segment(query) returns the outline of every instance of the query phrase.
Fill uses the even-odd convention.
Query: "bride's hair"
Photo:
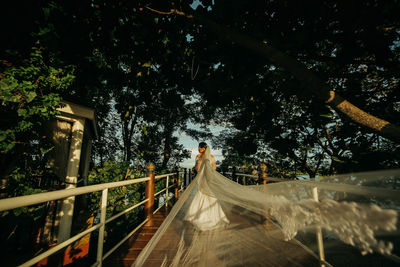
[[[207,143],[203,142],[200,142],[199,145],[200,148],[207,148],[208,144],[207,146]]]

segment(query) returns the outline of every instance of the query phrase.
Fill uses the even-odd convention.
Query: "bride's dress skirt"
[[[343,248],[339,240],[359,248],[363,252],[378,252],[384,254],[390,254],[397,237],[397,202],[389,203],[388,199],[377,200],[376,195],[360,195],[358,199],[356,194],[336,194],[336,192],[346,192],[347,185],[336,182],[337,176],[317,182],[321,186],[328,186],[329,190],[318,188],[319,201],[314,200],[314,181],[311,185],[302,181],[292,181],[256,186],[242,186],[214,171],[211,165],[202,163],[197,176],[180,197],[159,229],[134,262],[133,266],[140,267],[166,266],[173,267],[195,266],[199,267],[220,266],[321,266],[318,257],[306,247],[317,248],[315,229],[321,228],[331,235],[335,235],[335,239],[327,239],[327,234],[323,234],[331,246],[325,246],[326,253],[336,253],[336,248]],[[351,181],[350,188],[354,190],[356,182],[362,184],[365,179],[365,174],[358,175],[352,174],[338,178]],[[388,234],[388,242],[375,238],[377,233]],[[400,173],[386,173],[383,177],[400,177]],[[372,192],[365,186],[359,186],[359,192]],[[210,162],[209,147],[204,158]],[[298,235],[303,243],[298,240],[288,241]],[[266,224],[265,219],[269,220],[273,224]]]
[[[184,218],[185,221],[189,221],[191,223],[199,230],[204,231],[226,226],[229,222],[217,199],[202,193],[201,191],[197,191],[189,208]]]

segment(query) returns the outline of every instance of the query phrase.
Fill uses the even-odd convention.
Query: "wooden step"
[[[163,262],[163,258],[162,260],[147,260],[146,262],[146,266],[161,266]],[[117,266],[130,267],[134,262],[134,260],[123,260],[121,265],[119,265]],[[167,261],[167,265],[165,266],[169,266],[172,261]]]
[[[134,242],[140,241],[144,241],[148,242],[154,235],[155,234],[142,235],[141,233],[135,240]]]
[[[155,214],[153,220],[153,226],[143,226],[123,245],[112,254],[103,264],[103,266],[122,267],[130,267],[138,257],[143,249],[155,234],[167,216],[162,214]],[[168,257],[167,267],[177,252],[171,249],[154,249],[146,261],[146,266],[160,266],[163,262],[166,254]],[[281,262],[279,257],[275,261],[273,266],[287,266],[292,263],[296,262],[295,266],[319,266],[318,260],[304,253],[304,258],[294,258]],[[270,232],[271,246],[274,246],[274,241],[280,242],[283,238],[281,232],[275,230],[276,226],[266,220],[265,225]],[[294,253],[303,249],[293,242],[286,242],[284,248],[289,250]],[[172,231],[163,236],[163,241],[168,240],[179,240],[180,236],[177,236],[176,232]],[[185,237],[190,240],[194,232],[186,232]],[[253,220],[260,220],[258,217]]]
[[[139,240],[135,240],[134,245],[133,243],[132,249],[142,249],[146,246],[149,241],[150,240],[143,240],[145,241]]]
[[[134,260],[123,260],[119,262],[118,265],[108,265],[106,266],[115,267],[129,267],[133,264]]]
[[[142,234],[155,234],[158,229],[158,227],[145,227],[141,229],[137,232],[137,235]]]
[[[104,262],[103,266],[121,267],[125,267],[131,266],[138,256],[142,250],[147,244],[151,239],[164,221],[168,214],[168,210],[162,208],[153,216],[152,220],[153,226],[144,226],[139,229],[136,233],[129,238],[125,245],[123,245],[118,249]],[[160,250],[160,257],[156,257],[154,262],[151,263],[156,265],[161,265],[163,259],[163,255]]]
[[[129,253],[126,255],[124,259],[127,260],[136,260],[136,259],[140,253],[142,251],[140,250],[129,250]]]

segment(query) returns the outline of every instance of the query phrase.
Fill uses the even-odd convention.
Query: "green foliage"
[[[140,178],[145,176],[145,172],[135,169],[129,169],[129,162],[106,162],[101,166],[95,166],[90,173],[88,178],[88,182],[90,185],[95,184],[115,182],[130,179]],[[114,189],[109,189],[108,198],[111,204],[108,207],[107,212],[108,216],[117,212],[124,209],[133,204],[140,202],[144,193],[144,183],[138,183],[125,187],[121,187]],[[91,198],[91,202],[90,209],[94,211],[98,209],[100,201],[101,193],[97,193],[97,198]]]
[[[104,162],[104,166],[95,166],[90,173],[88,179],[90,185],[95,184],[122,181],[126,179],[142,178],[146,175],[142,170],[129,169],[129,162]],[[145,183],[137,183],[128,186],[109,189],[108,194],[108,202],[106,219],[142,201],[145,197]],[[106,246],[110,247],[116,242],[120,240],[122,236],[130,231],[143,219],[141,215],[141,210],[144,206],[139,206],[139,207],[131,211],[112,222],[106,226]],[[101,201],[101,192],[97,192],[89,195],[89,211],[95,214],[98,214]]]
[[[342,116],[329,108],[312,94],[307,86],[293,78],[293,70],[280,68],[281,62],[271,62],[263,55],[228,39],[218,37],[213,29],[201,20],[193,29],[191,45],[197,58],[209,63],[199,75],[194,87],[202,97],[201,102],[212,119],[232,127],[230,132],[223,134],[213,142],[224,150],[228,166],[236,154],[244,156],[252,155],[253,161],[266,161],[276,169],[312,175],[399,167],[400,147]],[[400,10],[397,1],[353,1],[349,4],[326,1],[311,1],[300,5],[295,1],[282,1],[229,3],[225,1],[204,1],[192,12],[194,16],[206,17],[220,26],[243,34],[241,44],[250,44],[250,39],[264,40],[264,46],[270,45],[299,62],[316,75],[334,91],[340,94],[358,107],[396,125],[400,125],[398,105],[400,99],[398,78],[399,54],[399,18],[395,14]],[[258,150],[254,154],[254,144]]]
[[[51,67],[44,62],[43,51],[35,46],[31,51],[29,58],[19,65],[14,65],[4,59],[1,67],[2,71],[0,75],[0,93],[2,124],[0,128],[0,156],[3,160],[1,175],[7,178],[7,195],[12,196],[40,192],[40,184],[45,177],[46,169],[47,154],[53,147],[47,140],[44,129],[46,122],[54,118],[59,113],[56,109],[60,104],[61,94],[69,88],[74,80],[73,70],[70,66],[63,69]]]
[[[0,129],[0,149],[6,152],[10,151],[15,145],[18,135],[29,132],[38,135],[37,129],[41,122],[53,118],[57,113],[56,109],[61,99],[59,94],[67,89],[73,81],[74,77],[71,70],[66,70],[56,69],[46,65],[43,61],[42,51],[38,48],[34,47],[30,55],[30,59],[25,62],[22,66],[14,66],[6,67],[1,75],[0,86],[0,98],[2,106],[2,110],[6,111],[8,116],[17,119],[11,122],[7,130]]]
[[[234,154],[245,156],[259,153],[255,158],[280,158],[283,166],[304,171],[306,162],[314,173],[318,168],[324,172],[349,171],[354,164],[354,170],[373,166],[363,164],[377,154],[384,155],[384,159],[373,165],[377,168],[394,166],[399,157],[399,146],[389,153],[391,143],[347,121],[314,98],[307,87],[293,79],[292,73],[278,67],[278,62],[270,62],[262,56],[232,42],[221,35],[215,35],[212,29],[200,20],[192,21],[178,15],[168,16],[146,10],[142,1],[124,2],[105,1],[95,4],[91,1],[71,2],[50,1],[30,6],[32,10],[23,17],[25,28],[14,25],[4,29],[4,35],[12,37],[9,42],[2,43],[0,47],[15,59],[28,58],[26,50],[39,40],[48,53],[49,61],[61,66],[74,65],[76,70],[75,84],[66,95],[96,109],[99,115],[100,137],[94,144],[95,159],[101,163],[110,160],[125,160],[138,165],[153,160],[161,169],[178,165],[188,154],[176,141],[173,134],[178,130],[199,138],[198,134],[185,127],[188,120],[207,125],[210,121],[230,125],[236,134],[219,138],[218,143]],[[368,1],[354,1],[350,4],[325,1],[312,1],[301,5],[292,1],[244,3],[221,1],[199,1],[191,6],[189,2],[180,3],[178,8],[172,1],[144,3],[156,9],[167,10],[174,7],[197,16],[205,17],[221,26],[243,33],[262,41],[265,46],[271,45],[300,62],[317,74],[334,90],[360,107],[398,125],[398,80],[397,74],[399,53],[397,2],[393,0],[381,2]],[[40,112],[47,112],[44,105],[37,109],[19,107],[14,110],[15,117],[24,118],[16,127],[4,127],[0,135],[2,151],[10,151],[15,146],[19,131],[33,131],[35,127],[29,116],[45,116]],[[20,93],[27,105],[41,97],[38,90]],[[27,83],[20,83],[26,88],[33,87],[37,79],[32,79]],[[10,101],[17,100],[16,96],[4,92],[4,97]],[[5,12],[5,21],[16,15],[12,12]],[[325,136],[325,127],[330,131],[330,137]],[[50,104],[57,101],[49,95]],[[21,37],[15,37],[14,32],[21,32]],[[50,75],[44,75],[51,85]],[[48,72],[58,78],[51,68]]]
[[[135,166],[128,179],[145,176],[140,168],[150,161],[156,163],[157,171],[175,167],[191,154],[178,142],[175,133],[179,131],[200,139],[211,135],[207,127],[211,122],[230,126],[229,130],[215,139],[214,146],[221,148],[226,159],[221,167],[240,166],[250,171],[261,161],[267,161],[269,175],[287,177],[297,173],[320,174],[399,167],[400,147],[342,117],[313,97],[308,88],[294,79],[292,74],[278,65],[226,38],[226,34],[217,34],[200,20],[190,20],[177,14],[163,15],[146,10],[146,6],[165,11],[174,8],[214,22],[218,25],[260,40],[266,46],[271,45],[305,65],[331,88],[361,108],[398,125],[400,121],[399,68],[399,6],[397,0],[313,1],[196,1],[191,5],[190,1],[139,1],[51,1],[10,1],[0,19],[3,24],[2,35],[7,40],[0,43],[1,58],[0,69],[0,176],[7,182],[1,193],[5,197],[36,193],[53,187],[58,181],[46,162],[52,146],[43,130],[47,121],[53,119],[62,96],[96,110],[99,128],[99,139],[94,142],[92,154],[96,164],[88,179],[90,184],[120,181],[125,178],[127,168]],[[143,199],[144,184],[109,190],[108,217]],[[140,217],[139,208],[107,226],[107,241],[120,239]],[[100,192],[90,198],[89,209],[96,214],[100,201]],[[201,132],[187,128],[188,121],[205,125]],[[20,219],[29,210],[19,208],[16,213]],[[156,191],[164,187],[165,179],[156,182]],[[17,16],[20,22],[10,24]]]

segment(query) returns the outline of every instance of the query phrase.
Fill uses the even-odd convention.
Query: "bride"
[[[184,218],[184,221],[188,221],[192,223],[197,229],[202,231],[215,229],[223,226],[230,223],[226,216],[219,203],[218,204],[218,199],[204,192],[203,193],[199,186],[198,189]],[[210,149],[205,142],[201,142],[198,147],[199,153],[196,158],[196,169],[198,173],[213,172],[216,170],[216,164],[214,156],[210,154]],[[202,182],[201,180],[197,180],[198,184]],[[209,175],[205,177],[213,177]]]
[[[217,172],[214,158],[210,153],[210,148],[204,143],[199,143],[199,154],[196,158],[196,167],[198,174],[185,190],[153,237],[135,260],[133,266],[168,266],[172,267],[193,266],[320,266],[317,247],[316,229],[322,229],[327,256],[327,261],[335,260],[337,253],[343,249],[343,243],[358,248],[363,254],[376,252],[392,257],[393,244],[398,242],[396,234],[398,223],[397,219],[399,202],[398,192],[391,189],[366,186],[365,183],[382,181],[383,185],[392,184],[400,179],[400,171],[382,172],[368,176],[364,173],[329,177],[325,177],[319,181],[288,181],[263,185],[244,186],[236,183]],[[362,254],[349,250],[338,255],[338,259],[355,257]],[[391,196],[395,200],[385,199],[386,192]],[[314,194],[316,190],[319,197],[315,201]],[[348,266],[339,261],[338,266]],[[350,181],[348,185],[344,184],[346,180]],[[379,240],[384,234],[385,240]],[[363,262],[369,261],[364,257]],[[351,192],[344,194],[339,192]]]
[[[202,162],[206,157],[209,158],[211,164],[213,169],[216,170],[216,164],[214,156],[208,151],[207,156],[205,156],[206,154],[206,150],[209,149],[207,143],[203,142],[201,142],[200,144],[199,142],[198,150],[200,154],[199,153],[196,157],[195,165],[197,173],[198,172],[200,168],[200,166]]]

